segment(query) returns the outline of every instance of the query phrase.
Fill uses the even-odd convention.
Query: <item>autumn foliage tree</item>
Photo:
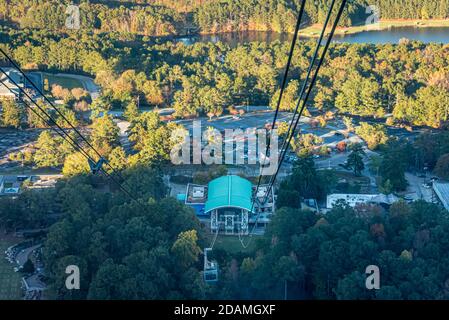
[[[356,128],[355,132],[367,143],[369,149],[374,150],[380,145],[384,144],[388,141],[388,137],[384,126],[380,124],[376,124],[372,125],[363,121],[360,126]]]

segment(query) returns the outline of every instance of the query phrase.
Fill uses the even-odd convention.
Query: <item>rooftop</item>
[[[204,204],[206,201],[208,194],[208,189],[206,186],[194,184],[188,184],[187,189],[185,203],[188,204]]]
[[[358,204],[365,203],[378,203],[391,204],[399,200],[397,197],[392,194],[388,195],[380,194],[328,194],[327,197],[327,208],[332,208],[336,201],[343,200],[347,202],[350,206],[354,206]]]
[[[6,73],[12,80],[12,81],[2,72],[0,72],[0,78],[2,82],[6,83],[6,86],[0,83],[0,96],[11,96],[13,97],[20,92],[18,88],[13,82],[17,83],[20,87],[24,86],[23,76],[16,70],[12,68],[2,68],[2,70],[6,72]]]
[[[449,182],[440,182],[437,181],[433,182],[433,188],[435,192],[445,208],[449,211]]]
[[[252,208],[252,185],[250,181],[235,175],[228,175],[212,180],[208,185],[208,195],[205,210],[206,213],[216,209],[227,207],[231,207],[243,209],[254,212],[254,208]]]
[[[22,82],[23,82],[23,77],[20,73],[20,72],[13,68],[6,68],[2,67],[2,70],[5,71],[8,76],[12,78],[13,81],[19,84]],[[2,72],[0,76],[0,79],[5,80],[9,82],[10,81]]]

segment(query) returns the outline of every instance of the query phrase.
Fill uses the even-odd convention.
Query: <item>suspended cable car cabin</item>
[[[204,251],[204,269],[203,273],[204,281],[207,283],[216,283],[218,280],[218,265],[216,261],[209,261],[208,258],[208,252],[212,252],[212,248],[205,248]]]
[[[88,159],[88,163],[91,171],[94,175],[96,174],[102,169],[103,165],[106,161],[102,156],[96,164],[92,159]]]

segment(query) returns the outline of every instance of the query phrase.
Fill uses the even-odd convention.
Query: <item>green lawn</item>
[[[10,264],[5,258],[4,251],[10,246],[14,244],[11,240],[5,239],[0,237],[0,296],[0,300],[19,300],[22,298],[21,281],[20,273],[15,273],[13,269],[14,265]]]
[[[336,190],[337,193],[366,193],[370,192],[370,180],[368,177],[364,176],[355,176],[352,172],[335,171],[337,179],[345,179],[349,184],[348,188],[340,189]]]
[[[2,174],[11,175],[38,175],[57,174],[61,174],[61,169],[59,168],[34,168],[29,166],[25,166],[24,168],[20,167],[19,163],[18,166],[5,169],[2,169]]]
[[[83,88],[83,85],[79,80],[68,77],[51,75],[50,74],[46,74],[45,76],[44,74],[44,79],[48,79],[50,88],[54,85],[59,85],[64,88],[69,89],[79,88]]]
[[[256,239],[261,236],[254,236],[247,248],[244,248],[241,243],[238,236],[233,236],[219,235],[216,240],[214,248],[222,249],[230,253],[238,253],[240,252],[249,253],[255,250]],[[247,245],[249,241],[249,236],[242,236],[242,239],[245,245]]]

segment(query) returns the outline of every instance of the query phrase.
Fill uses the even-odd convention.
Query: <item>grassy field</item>
[[[348,189],[341,190],[337,190],[338,192],[343,193],[368,193],[370,190],[370,180],[368,177],[362,176],[356,176],[352,173],[350,172],[336,171],[336,175],[337,179],[344,179],[349,183],[348,188]]]
[[[348,27],[344,28],[344,27],[337,28],[335,34],[338,35],[345,35],[354,34],[370,30],[385,30],[396,27],[417,27],[421,28],[432,27],[449,27],[449,20],[381,20],[377,29],[370,29],[365,25]],[[313,25],[306,28],[300,30],[300,36],[311,37],[316,37],[320,35],[322,25]]]
[[[17,167],[13,167],[5,169],[2,169],[2,174],[9,175],[42,175],[57,174],[61,174],[61,169],[55,168],[33,168],[29,166],[25,166],[24,168],[20,167],[20,162]]]
[[[214,248],[222,249],[230,253],[238,253],[240,252],[249,253],[255,250],[256,239],[261,236],[254,236],[247,248],[243,248],[238,236],[233,236],[219,235],[216,240]],[[249,240],[249,236],[243,236],[242,239],[247,246]],[[211,239],[212,241],[212,236]]]
[[[14,244],[13,240],[0,235],[0,296],[0,300],[14,300],[21,299],[22,295],[21,284],[21,279],[20,274],[13,271],[13,265],[8,262],[4,257],[4,251],[10,246]]]
[[[50,88],[54,85],[59,85],[64,88],[69,89],[79,88],[83,88],[83,85],[79,80],[68,77],[51,75],[49,74],[45,74],[44,78],[48,80]]]

